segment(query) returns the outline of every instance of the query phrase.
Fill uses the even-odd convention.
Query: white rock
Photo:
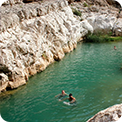
[[[23,3],[22,7],[20,7],[13,6],[13,10],[14,14],[9,13],[9,8],[6,8],[8,12],[6,16],[6,12],[4,11],[1,12],[3,17],[2,22],[3,20],[3,28],[5,28],[1,30],[0,35],[1,39],[0,44],[2,48],[1,53],[0,53],[3,58],[1,60],[3,66],[4,64],[7,69],[8,67],[8,72],[11,73],[8,84],[6,87],[16,88],[20,85],[26,84],[26,81],[30,75],[34,75],[38,72],[42,71],[51,63],[55,61],[53,60],[61,60],[65,55],[65,53],[72,51],[76,46],[81,37],[86,35],[86,34],[90,32],[92,33],[93,31],[92,26],[86,21],[81,22],[75,18],[74,17],[71,8],[70,8],[65,0],[59,0],[61,1],[50,3],[51,4],[46,3],[45,7],[40,4],[37,3],[31,4],[31,9],[29,5],[29,4],[24,5]],[[5,19],[8,16],[11,21]],[[15,20],[11,20],[12,16]],[[15,25],[15,21],[16,19],[17,23]],[[32,11],[34,11],[34,14],[32,14]],[[14,8],[15,7],[16,11],[15,12]],[[36,13],[37,11],[37,17],[36,15],[35,17]],[[5,15],[5,18],[4,17],[3,15]]]
[[[116,36],[122,36],[122,18],[119,18],[114,25],[113,29]]]
[[[113,17],[104,15],[96,16],[95,15],[92,17],[88,17],[87,19],[88,21],[92,26],[94,30],[94,32],[99,32],[110,33],[108,32],[112,31],[114,23],[115,23],[116,19],[116,17]]]
[[[106,109],[99,112],[87,121],[88,122],[100,122],[98,121],[102,122],[100,121],[104,122],[108,121],[111,122],[115,122],[119,120],[120,119],[121,121],[120,117],[122,116],[122,104],[119,104],[115,105]]]

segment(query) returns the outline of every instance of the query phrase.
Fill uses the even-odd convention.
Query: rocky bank
[[[55,61],[61,60],[65,55],[67,53],[73,50],[77,46],[77,42],[83,37],[90,32],[91,33],[93,32],[93,28],[88,22],[87,20],[81,21],[81,22],[74,17],[71,9],[68,4],[67,0],[55,0],[57,1],[43,2],[40,1],[38,2],[15,4],[11,6],[7,5],[1,6],[1,17],[0,40],[0,91],[4,91],[9,88],[13,89],[25,84],[29,77],[35,74],[44,70],[47,66]]]

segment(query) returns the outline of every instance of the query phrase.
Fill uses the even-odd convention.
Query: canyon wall
[[[57,0],[50,2],[37,2],[25,4],[24,3],[20,4],[16,4],[13,6],[1,6],[1,17],[0,40],[0,91],[4,91],[9,88],[13,89],[25,84],[30,76],[42,71],[49,65],[55,61],[61,60],[65,55],[67,53],[73,50],[77,46],[77,42],[83,37],[87,34],[93,32],[93,28],[86,20],[82,21],[77,20],[73,15],[71,8],[68,5],[67,1],[63,0]]]

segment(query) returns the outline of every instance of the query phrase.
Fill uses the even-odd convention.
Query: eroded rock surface
[[[106,109],[99,112],[97,114],[87,121],[88,122],[115,122],[119,120],[122,115],[122,104],[117,104],[119,105],[115,105]]]
[[[122,36],[122,28],[121,24],[122,20],[122,11],[119,10],[121,9],[116,8],[112,6],[111,7],[111,4],[113,5],[112,3],[110,4],[108,4],[108,1],[104,0],[98,1],[100,0],[94,0],[94,2],[90,0],[86,1],[81,2],[83,3],[79,2],[75,2],[71,4],[71,8],[81,12],[82,14],[82,16],[81,17],[77,17],[77,19],[82,20],[80,19],[85,20],[87,20],[93,28],[93,31],[96,32],[108,33],[112,32],[114,34],[112,35],[118,36]]]
[[[4,74],[4,77],[1,78],[2,81],[3,79],[5,83],[4,87],[1,83],[0,87],[0,91],[4,91],[8,87],[12,88],[12,89],[25,84],[29,77],[30,76],[35,74],[44,70],[47,66],[55,61],[61,60],[65,55],[67,53],[74,50],[73,49],[77,47],[77,43],[80,39],[82,37],[89,33],[93,33],[93,29],[87,20],[81,22],[74,17],[71,9],[68,5],[67,1],[63,0],[58,0],[54,2],[37,3],[39,2],[34,3],[24,4],[18,4],[12,7],[10,6],[6,7],[2,6],[1,13],[2,18],[1,19],[0,42],[0,63],[1,67],[0,68],[0,72]]]

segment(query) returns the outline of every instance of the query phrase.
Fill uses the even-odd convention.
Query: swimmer
[[[115,45],[114,47],[115,51],[117,49]]]
[[[70,104],[75,103],[76,103],[76,99],[73,97],[71,93],[69,94],[69,98],[65,98],[62,100],[64,100],[68,99],[70,102]]]
[[[55,96],[56,97],[60,98],[59,99],[68,95],[68,93],[67,95],[63,89],[62,92],[62,93]]]

